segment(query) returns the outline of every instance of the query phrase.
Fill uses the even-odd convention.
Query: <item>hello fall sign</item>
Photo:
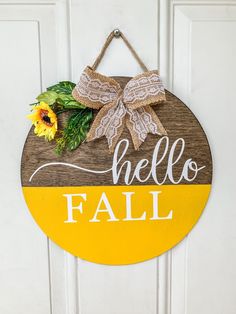
[[[127,128],[124,128],[112,152],[108,151],[106,138],[102,137],[90,142],[84,142],[74,153],[67,153],[60,157],[55,156],[52,145],[41,138],[36,138],[31,130],[28,135],[23,152],[22,163],[22,183],[24,195],[29,208],[35,220],[50,239],[74,255],[93,262],[118,265],[140,262],[158,256],[173,247],[186,236],[198,220],[206,204],[211,187],[212,169],[211,154],[206,136],[201,126],[191,111],[177,98],[166,90],[166,101],[152,107],[165,128],[166,133],[161,136],[154,134],[149,134],[138,150],[134,150],[132,136]],[[123,88],[127,84],[129,78],[115,78]]]

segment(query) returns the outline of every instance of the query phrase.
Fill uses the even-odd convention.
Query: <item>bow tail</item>
[[[125,116],[127,111],[124,105],[120,99],[119,99],[114,102],[110,104],[103,107],[98,113],[87,135],[87,141],[91,141],[99,138],[103,136],[107,138],[109,149],[111,151],[113,151],[116,144],[123,130],[125,123]]]
[[[128,116],[127,114],[126,119],[126,125],[130,132],[131,136],[134,146],[135,150],[138,150],[140,146],[145,140],[147,136],[148,133],[156,134],[161,135],[167,135],[167,133],[155,112],[148,104],[147,106],[132,110],[133,109],[127,109]]]

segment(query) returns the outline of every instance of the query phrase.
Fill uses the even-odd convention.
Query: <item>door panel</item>
[[[1,198],[0,211],[1,215],[0,242],[1,251],[0,256],[0,313],[7,314],[24,313],[47,314],[52,313],[52,307],[56,309],[52,298],[59,295],[60,286],[54,288],[54,283],[59,283],[55,280],[60,277],[54,262],[58,261],[56,265],[60,265],[61,258],[64,254],[53,245],[49,244],[47,238],[38,227],[32,218],[25,204],[21,190],[20,171],[21,154],[26,136],[30,127],[30,122],[26,120],[26,116],[29,112],[29,104],[34,102],[36,96],[47,86],[55,82],[65,68],[63,61],[63,54],[66,55],[62,44],[61,51],[57,56],[56,44],[62,40],[63,34],[57,35],[55,23],[59,16],[62,15],[55,5],[47,3],[34,3],[22,4],[16,3],[0,3],[0,57],[1,123],[0,141],[1,145]],[[64,278],[63,267],[60,271]],[[60,59],[60,71],[57,66]],[[62,286],[64,296],[65,287]],[[64,281],[60,280],[60,285]]]
[[[173,252],[172,259],[172,313],[189,313],[193,314],[202,313],[223,313],[232,314],[236,312],[235,292],[236,270],[235,272],[236,250],[235,238],[236,234],[234,226],[236,216],[233,197],[235,186],[234,180],[236,173],[234,158],[236,151],[236,145],[232,135],[236,133],[234,120],[236,91],[234,75],[236,68],[235,56],[236,52],[236,7],[228,5],[219,5],[177,5],[173,8],[174,20],[172,73],[173,89],[177,96],[185,100],[187,104],[200,120],[208,136],[212,151],[214,164],[214,170],[212,190],[209,202],[199,222],[184,242]]]
[[[1,59],[0,57],[1,78],[1,168],[1,217],[0,240],[1,254],[0,261],[0,313],[24,313],[27,307],[35,314],[50,313],[50,303],[47,238],[42,233],[33,221],[27,209],[22,196],[20,178],[20,162],[22,146],[30,124],[25,122],[25,117],[28,112],[27,104],[31,102],[35,94],[39,93],[41,82],[40,55],[39,50],[38,25],[37,21],[0,21],[0,27]]]

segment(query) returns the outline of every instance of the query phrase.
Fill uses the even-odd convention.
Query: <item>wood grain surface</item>
[[[68,152],[59,157],[54,152],[55,146],[55,142],[48,142],[34,135],[34,128],[32,127],[27,137],[22,155],[21,170],[21,174],[22,186],[80,186],[103,185],[113,185],[111,173],[99,175],[67,167],[59,166],[52,166],[44,168],[37,173],[31,182],[28,181],[33,172],[40,166],[46,163],[53,162],[62,162],[71,163],[86,168],[96,170],[96,171],[111,168],[113,155],[109,153],[106,137],[104,137],[91,142],[85,142],[81,144],[79,148],[72,152]],[[182,171],[184,163],[188,158],[192,158],[200,166],[206,167],[198,173],[197,178],[190,184],[209,184],[212,180],[212,160],[209,145],[205,134],[201,126],[195,116],[185,104],[170,92],[166,91],[166,102],[161,103],[152,107],[155,111],[166,130],[171,144],[178,138],[184,138],[186,145],[184,153],[180,161],[174,167],[174,176],[178,177]],[[138,161],[145,158],[151,161],[153,151],[157,141],[160,137],[156,135],[148,134],[146,141],[141,146],[139,152],[133,149],[132,141],[128,130],[125,128],[120,138],[127,138],[131,143],[124,159],[128,159],[132,162],[133,170]],[[158,176],[160,179],[165,175],[167,162],[167,157],[158,168]],[[126,77],[113,77],[118,81],[123,88],[130,78]],[[150,168],[149,166],[141,172],[144,178],[149,172]],[[59,126],[63,124],[66,114],[62,114],[59,120]],[[151,185],[155,183],[151,177],[148,181],[142,184]],[[132,185],[142,185],[138,180],[134,180]],[[124,185],[122,174],[118,184]],[[180,184],[189,184],[189,182],[183,180]],[[172,184],[168,179],[164,184]],[[96,115],[96,111],[94,111],[94,116]]]

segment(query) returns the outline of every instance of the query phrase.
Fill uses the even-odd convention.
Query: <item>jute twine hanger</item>
[[[147,72],[148,70],[147,68],[134,49],[125,36],[119,29],[115,29],[109,34],[104,44],[100,53],[96,59],[94,63],[91,67],[91,69],[95,71],[100,63],[108,47],[113,39],[114,38],[122,38],[124,42],[128,48],[131,52],[133,56],[137,61],[144,72]]]

